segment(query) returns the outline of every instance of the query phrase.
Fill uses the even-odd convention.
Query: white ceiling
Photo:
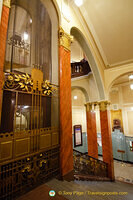
[[[97,45],[107,67],[108,66],[114,66],[116,65],[128,63],[133,61],[133,0],[82,0],[84,1],[83,5],[79,8],[80,12],[92,34]]]

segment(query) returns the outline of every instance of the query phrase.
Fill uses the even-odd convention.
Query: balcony
[[[84,59],[79,62],[71,63],[71,78],[74,78],[86,75],[90,73],[91,71],[88,61],[87,61]]]

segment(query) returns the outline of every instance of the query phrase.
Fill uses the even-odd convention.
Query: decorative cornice
[[[110,104],[110,102],[108,101],[102,101],[98,102],[98,103],[100,111],[106,111],[108,107]]]
[[[3,5],[9,8],[10,8],[10,6],[11,0],[3,0]]]
[[[60,27],[59,32],[59,38],[60,46],[63,46],[66,50],[70,51],[70,47],[73,37],[70,35],[64,32],[65,31],[61,28],[63,27]]]

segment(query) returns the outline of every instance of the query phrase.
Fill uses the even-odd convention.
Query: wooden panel
[[[6,159],[11,159],[12,157],[12,141],[7,141],[9,142],[2,142],[0,145],[0,158],[1,160]]]
[[[23,139],[17,139],[15,142],[15,155],[16,157],[19,156],[26,154],[28,154],[30,151],[30,139],[29,138],[25,138]]]
[[[51,134],[44,134],[46,135],[41,135],[40,138],[40,149],[42,149],[46,148],[51,147]]]
[[[59,143],[59,137],[58,132],[56,133],[52,133],[52,147],[54,145],[58,145]]]

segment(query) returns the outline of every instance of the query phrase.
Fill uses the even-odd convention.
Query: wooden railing
[[[90,67],[87,61],[85,60],[84,60],[80,62],[71,63],[71,78],[73,78],[86,75],[90,73],[91,71]]]
[[[78,151],[73,149],[74,165],[74,173],[80,175],[88,175],[100,177],[108,177],[108,167],[107,163],[103,162],[104,161],[99,160],[88,155],[86,153],[82,153]]]

